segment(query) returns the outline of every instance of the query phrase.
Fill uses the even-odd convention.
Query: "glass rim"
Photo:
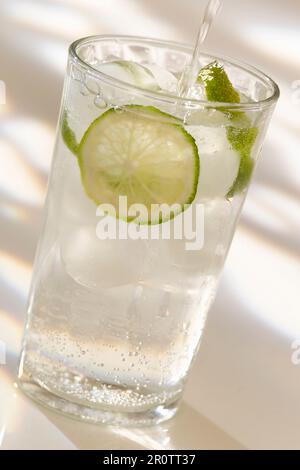
[[[106,83],[111,84],[123,90],[134,93],[152,100],[167,103],[173,105],[175,104],[190,108],[197,108],[205,106],[207,108],[221,108],[244,110],[260,110],[269,107],[277,102],[280,95],[280,91],[276,82],[270,77],[255,67],[240,60],[225,56],[221,57],[210,52],[201,53],[202,56],[217,59],[218,61],[225,62],[232,65],[264,82],[267,88],[271,89],[272,93],[269,97],[261,100],[249,103],[238,103],[216,102],[192,98],[182,97],[166,92],[159,92],[145,89],[110,76],[102,72],[91,65],[81,58],[77,52],[78,47],[93,41],[116,40],[121,42],[134,41],[178,49],[182,51],[191,53],[193,49],[192,45],[178,43],[178,42],[139,36],[123,35],[111,35],[93,35],[78,39],[71,44],[69,48],[69,56],[74,62],[82,67],[91,75]]]

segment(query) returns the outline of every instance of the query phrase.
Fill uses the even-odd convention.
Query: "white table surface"
[[[227,0],[206,45],[206,50],[243,59],[267,72],[279,83],[282,95],[269,131],[261,160],[225,269],[216,301],[210,313],[203,342],[189,381],[180,413],[174,420],[153,428],[141,429],[118,429],[79,423],[38,407],[14,388],[26,302],[53,144],[68,45],[73,39],[87,35],[108,33],[144,35],[192,43],[204,5],[202,0],[0,0],[0,79],[6,82],[7,104],[0,107],[0,340],[6,343],[6,364],[0,365],[0,449],[97,449],[286,448],[300,448],[300,367],[291,362],[292,342],[300,337],[300,216],[300,132],[300,94],[294,88],[300,78],[299,54],[300,38],[300,0],[249,0],[242,2]]]

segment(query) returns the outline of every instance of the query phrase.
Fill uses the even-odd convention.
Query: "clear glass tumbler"
[[[203,54],[201,58],[202,67],[216,60],[224,66],[241,97],[241,103],[233,104],[208,101],[200,96],[182,98],[174,95],[174,83],[190,60],[192,51],[189,47],[169,42],[131,37],[96,36],[76,41],[70,48],[56,143],[46,202],[44,226],[35,261],[19,375],[20,386],[26,393],[39,402],[58,411],[93,422],[118,423],[122,425],[156,423],[169,418],[176,412],[186,379],[200,342],[207,313],[215,294],[218,280],[260,151],[265,133],[279,94],[278,86],[261,72],[244,64]],[[102,202],[115,204],[115,196],[129,191],[122,175],[131,175],[143,160],[142,182],[130,190],[131,203],[145,202],[145,198],[165,194],[168,203],[180,192],[181,203],[186,201],[192,210],[198,205],[202,208],[204,245],[193,250],[187,249],[185,241],[172,235],[167,239],[110,239],[97,235],[98,214],[97,205]],[[123,60],[138,63],[148,70],[134,66],[135,79],[156,78],[146,89],[123,81],[124,63],[118,69],[121,76],[116,76],[102,64]],[[161,220],[155,225],[176,224],[179,213]],[[123,160],[129,152],[132,159]],[[125,219],[127,225],[136,223]]]

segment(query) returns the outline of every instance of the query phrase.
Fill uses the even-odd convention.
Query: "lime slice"
[[[232,197],[236,194],[244,190],[248,185],[252,175],[254,167],[254,161],[251,155],[258,133],[258,129],[251,126],[251,122],[249,118],[245,113],[238,111],[229,111],[225,108],[219,108],[220,111],[224,112],[232,123],[232,126],[227,126],[227,138],[233,150],[239,153],[240,161],[239,170],[237,176],[228,192],[227,196]],[[207,98],[210,101],[228,103],[240,103],[241,99],[239,94],[230,81],[226,72],[222,66],[215,61],[200,70],[198,78],[199,82],[204,84]]]
[[[135,204],[141,204],[147,210],[141,212],[134,218],[135,222],[142,224],[156,224],[170,219],[184,210],[184,205],[189,204],[194,200],[197,189],[199,174],[199,159],[197,147],[193,138],[173,116],[166,114],[155,108],[136,105],[124,107],[120,110],[111,109],[104,113],[91,124],[83,137],[78,150],[78,156],[82,180],[86,193],[97,205],[105,203],[110,205],[117,217],[131,221],[125,209],[119,205],[119,196],[127,196],[127,207]],[[169,206],[163,209],[159,205]],[[171,205],[172,211],[167,210]],[[111,209],[106,209],[109,214]]]
[[[61,129],[62,137],[63,139],[65,144],[71,152],[75,155],[77,155],[78,147],[78,145],[76,137],[74,131],[70,128],[68,120],[68,114],[65,110],[62,117],[62,125]]]

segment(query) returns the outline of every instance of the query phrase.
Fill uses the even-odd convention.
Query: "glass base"
[[[154,425],[170,419],[174,416],[178,408],[179,400],[166,404],[157,406],[147,410],[132,412],[115,411],[104,409],[94,408],[78,403],[67,400],[51,392],[32,381],[21,379],[18,383],[22,391],[28,396],[38,403],[54,411],[75,419],[96,424],[104,424],[126,426],[145,426]]]

